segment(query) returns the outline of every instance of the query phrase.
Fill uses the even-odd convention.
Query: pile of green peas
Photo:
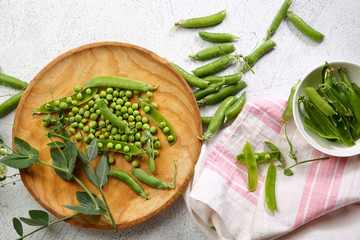
[[[55,102],[55,105],[64,110],[67,110],[65,121],[70,126],[68,130],[70,134],[74,136],[75,140],[79,142],[84,141],[87,145],[95,138],[102,140],[113,140],[126,142],[139,148],[143,148],[147,141],[142,137],[143,130],[149,130],[152,135],[157,134],[157,128],[151,125],[148,117],[142,115],[140,111],[140,105],[136,102],[132,100],[141,92],[110,87],[102,89],[89,100],[86,104],[78,105],[77,100],[81,101],[83,97],[81,93],[83,89],[79,86],[75,86],[74,90],[77,95],[75,100],[69,96],[64,102]],[[103,99],[107,104],[111,112],[121,120],[127,122],[131,132],[126,133],[115,126],[112,126],[111,122],[102,115],[96,102],[97,99]],[[158,150],[161,146],[158,136],[153,136],[154,144],[154,156],[159,156]],[[147,91],[143,100],[156,108],[158,107],[156,103],[149,103],[153,96],[152,91]],[[133,160],[131,155],[125,155],[125,160],[131,163],[135,167],[139,167],[139,161]],[[109,163],[112,164],[116,161],[114,158],[110,156]],[[84,90],[88,94],[91,94],[87,92],[92,90],[88,88]],[[114,147],[106,146],[110,151]],[[73,107],[69,108],[69,102]],[[97,146],[102,149],[105,146]],[[143,109],[145,113],[147,109]]]

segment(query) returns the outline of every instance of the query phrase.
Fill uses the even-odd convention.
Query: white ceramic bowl
[[[300,113],[304,111],[302,104],[299,106],[297,100],[299,96],[306,96],[303,90],[303,87],[316,87],[320,84],[321,80],[321,71],[323,64],[312,71],[302,79],[297,88],[295,92],[293,106],[293,114],[295,123],[297,128],[302,135],[307,141],[311,145],[318,150],[329,155],[341,157],[346,157],[355,155],[360,154],[360,139],[356,140],[356,145],[349,147],[342,143],[337,141],[333,142],[319,136],[318,134],[304,126]],[[330,67],[334,67],[336,71],[339,67],[343,67],[347,69],[347,74],[351,82],[355,82],[360,87],[360,66],[356,64],[347,62],[329,62]]]

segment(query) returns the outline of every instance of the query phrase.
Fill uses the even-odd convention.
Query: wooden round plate
[[[50,142],[40,127],[41,120],[45,115],[32,115],[32,111],[37,107],[48,101],[52,100],[51,90],[55,99],[73,94],[73,88],[77,85],[84,86],[87,81],[95,76],[108,75],[119,76],[143,81],[153,85],[159,85],[158,89],[154,92],[152,101],[158,104],[158,109],[174,128],[177,138],[175,145],[170,146],[159,129],[157,134],[162,144],[159,156],[155,159],[156,166],[155,177],[171,183],[174,171],[173,158],[177,159],[178,172],[175,183],[175,188],[170,190],[159,190],[141,184],[146,192],[149,192],[150,200],[145,200],[137,195],[124,183],[117,179],[110,178],[108,183],[103,189],[118,228],[126,228],[143,222],[155,216],[172,204],[183,191],[194,174],[194,168],[201,150],[201,141],[196,138],[202,135],[200,112],[190,88],[178,72],[164,59],[150,51],[131,44],[116,42],[100,42],[82,46],[69,51],[58,57],[46,66],[31,82],[24,94],[17,109],[14,121],[13,135],[25,140],[40,152],[40,159],[45,162],[52,163],[49,148],[46,144]],[[62,180],[53,169],[37,162],[31,167],[20,171],[23,183],[34,198],[46,209],[58,218],[62,218],[76,213],[62,206],[64,205],[79,205],[76,200],[75,192],[84,190],[76,182]],[[77,226],[96,229],[111,229],[112,225],[102,217],[96,216],[78,216],[67,221]],[[132,165],[125,161],[122,155],[109,153],[109,156],[114,156],[116,160],[112,168],[120,168],[126,171],[130,172]],[[86,178],[77,165],[75,175],[88,186],[91,192],[101,197],[98,191]],[[147,158],[141,161],[141,168],[147,171]],[[97,166],[100,156],[92,163]],[[151,126],[157,126],[151,122]]]

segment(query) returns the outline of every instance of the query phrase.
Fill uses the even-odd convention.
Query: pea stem
[[[290,157],[295,160],[296,163],[298,163],[297,157],[296,154],[297,151],[294,152],[293,150],[293,146],[288,137],[287,132],[287,122],[285,122],[285,135],[290,148],[289,153],[290,153]]]
[[[298,165],[305,163],[316,161],[321,160],[325,160],[331,158],[329,157],[321,157],[323,158],[319,158],[307,160],[299,162],[298,162],[295,164],[287,168],[288,169],[290,169]]]
[[[95,207],[95,210],[99,210],[100,209],[98,204],[93,195],[86,186],[82,183],[80,179],[79,179],[74,175],[72,173],[72,178],[85,190],[91,199]]]

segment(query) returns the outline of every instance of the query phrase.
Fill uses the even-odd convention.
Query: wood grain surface
[[[13,135],[29,142],[32,146],[40,151],[40,159],[45,162],[52,163],[49,149],[46,145],[49,141],[40,127],[41,120],[45,115],[32,115],[32,110],[46,102],[52,100],[50,92],[52,89],[54,98],[60,98],[72,94],[75,85],[84,86],[89,79],[96,76],[107,75],[120,76],[140,80],[153,85],[159,85],[158,89],[154,92],[152,101],[158,104],[158,110],[164,115],[174,128],[177,136],[177,142],[170,147],[160,129],[157,135],[162,143],[160,154],[155,160],[156,166],[155,177],[171,182],[174,171],[173,158],[177,159],[178,172],[175,183],[175,188],[171,190],[157,190],[142,184],[145,191],[149,192],[150,200],[144,200],[134,193],[128,186],[116,179],[110,178],[109,182],[103,189],[117,226],[121,228],[129,227],[145,221],[158,214],[170,205],[183,191],[193,175],[196,162],[200,153],[201,143],[196,137],[202,135],[200,113],[190,88],[178,72],[165,60],[150,51],[134,45],[117,42],[100,42],[79,47],[63,54],[47,65],[31,82],[24,94],[17,109],[14,121]],[[79,205],[76,200],[75,192],[84,190],[74,181],[65,181],[58,176],[52,168],[37,163],[31,167],[20,171],[22,180],[30,193],[43,207],[59,218],[76,213],[63,207],[63,205]],[[102,217],[94,216],[81,216],[68,220],[69,223],[82,227],[97,229],[111,229],[112,225]],[[121,154],[109,153],[109,156],[114,156],[116,160],[112,168],[119,168],[130,172],[131,166]],[[78,166],[75,170],[75,175],[89,187],[90,191],[100,197],[98,190],[88,181]],[[141,168],[148,171],[146,156],[141,162]],[[100,157],[92,162],[96,167]],[[157,127],[153,122],[149,124]]]

